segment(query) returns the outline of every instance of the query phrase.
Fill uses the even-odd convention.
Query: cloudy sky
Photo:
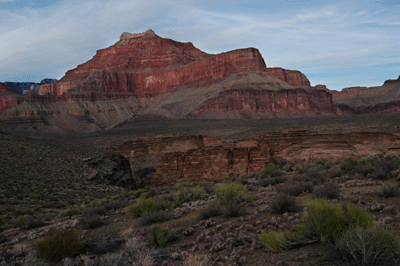
[[[61,78],[67,71],[92,58],[96,50],[107,47],[117,42],[122,32],[137,33],[152,29],[162,37],[184,42],[192,42],[197,48],[209,53],[219,53],[241,48],[254,47],[259,49],[269,67],[280,67],[302,71],[310,80],[312,85],[325,84],[331,89],[339,89],[350,86],[372,86],[381,85],[386,79],[396,79],[400,74],[400,0],[348,0],[344,1],[316,0],[276,0],[272,1],[242,0],[83,0],[0,0],[0,81],[25,82],[29,81],[38,82],[44,78]]]

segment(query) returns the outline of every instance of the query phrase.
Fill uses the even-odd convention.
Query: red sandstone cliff
[[[120,41],[108,48],[99,50],[93,58],[87,62],[70,71],[57,83],[42,86],[39,93],[41,95],[49,94],[59,96],[71,89],[70,93],[89,92],[114,93],[125,93],[139,97],[153,97],[165,92],[184,86],[199,87],[212,84],[221,79],[234,73],[247,72],[256,72],[265,71],[266,67],[264,60],[258,50],[254,48],[242,49],[216,55],[207,54],[194,47],[192,43],[182,43],[160,37],[150,30],[142,34],[131,34],[125,33],[121,35]]]
[[[281,68],[267,68],[268,73],[275,77],[276,77],[286,82],[295,86],[300,87],[306,86],[307,87],[311,87],[310,81],[308,79],[304,74],[299,71],[295,70],[289,70]]]
[[[0,112],[5,111],[3,110],[9,109],[21,103],[24,99],[24,98],[21,93],[17,90],[6,85],[7,84],[0,83]]]
[[[325,91],[315,90],[307,90],[299,88],[297,89],[290,89],[274,91],[270,90],[258,90],[250,89],[230,90],[222,93],[216,98],[211,99],[190,115],[190,117],[207,119],[214,118],[222,119],[227,118],[244,119],[272,118],[310,117],[331,115],[335,115],[331,94]]]

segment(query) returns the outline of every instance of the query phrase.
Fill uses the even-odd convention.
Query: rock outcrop
[[[369,133],[327,134],[305,130],[295,131],[285,132],[279,131],[266,133],[254,138],[240,140],[229,143],[217,138],[204,136],[182,135],[136,138],[110,148],[110,152],[119,158],[124,158],[124,162],[129,161],[130,172],[137,185],[172,185],[176,183],[187,182],[211,181],[258,172],[270,162],[282,161],[289,162],[307,162],[317,160],[335,160],[342,159],[352,156],[364,156],[376,154],[385,151],[389,153],[398,153],[400,149],[400,138],[396,135],[381,133]]]
[[[21,103],[24,99],[22,93],[15,89],[6,85],[7,84],[0,83],[0,112],[14,107]]]
[[[352,113],[356,114],[379,113],[392,113],[400,111],[400,77],[396,80],[387,80],[382,86],[369,88],[361,87],[354,87],[348,88],[339,92],[336,91],[332,91],[334,105],[342,108],[353,109]]]
[[[37,94],[39,92],[40,86],[45,84],[54,83],[58,81],[55,79],[51,79],[45,78],[47,79],[43,79],[40,83],[28,82],[3,82],[7,85],[18,90],[19,91],[24,95],[28,94],[32,92]]]
[[[289,70],[281,68],[267,68],[268,73],[275,77],[276,77],[286,82],[295,86],[300,87],[306,86],[307,87],[311,87],[310,81],[308,79],[304,74],[299,71],[295,70]]]
[[[331,94],[325,91],[315,90],[308,90],[299,88],[297,89],[289,89],[276,91],[270,90],[238,89],[223,92],[216,98],[211,99],[190,115],[190,117],[206,119],[211,119],[215,118],[222,119],[230,118],[241,119],[276,118],[309,117],[336,115],[333,107]]]

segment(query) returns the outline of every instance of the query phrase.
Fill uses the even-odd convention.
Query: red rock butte
[[[166,91],[172,90],[182,86],[197,87],[209,85],[233,73],[248,72],[266,72],[266,65],[259,51],[255,48],[241,49],[216,55],[207,54],[194,47],[192,43],[183,43],[160,37],[150,30],[140,34],[123,33],[117,43],[108,48],[97,51],[96,55],[89,61],[67,72],[65,76],[58,82],[54,84],[42,85],[39,94],[59,96],[68,91],[72,92],[88,92],[121,93],[133,94],[138,97],[154,97]]]

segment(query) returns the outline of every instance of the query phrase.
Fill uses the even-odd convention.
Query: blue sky
[[[302,71],[310,80],[312,85],[325,84],[328,88],[337,90],[350,86],[380,86],[386,79],[396,79],[400,74],[400,0],[348,0],[344,1],[292,0],[259,1],[255,0],[102,0],[88,1],[60,0],[0,0],[0,82],[13,81],[18,82],[31,81],[38,82],[44,78],[61,78],[67,71],[92,58],[97,50],[107,47],[118,41],[121,33],[125,31],[135,33],[153,29],[159,36],[185,42],[192,42],[197,48],[209,53],[219,53],[241,48],[254,47],[259,49],[269,67],[280,67]]]

